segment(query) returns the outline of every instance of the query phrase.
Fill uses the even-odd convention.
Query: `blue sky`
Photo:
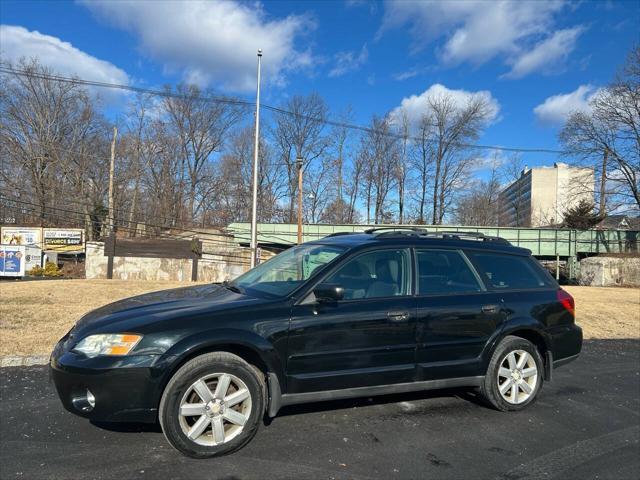
[[[143,1],[129,2],[3,0],[0,4],[0,49],[4,61],[34,55],[63,74],[74,74],[87,79],[154,87],[186,80],[250,99],[254,97],[255,50],[264,48],[264,101],[277,105],[291,95],[319,91],[336,115],[350,105],[353,111],[353,122],[365,124],[374,113],[382,115],[402,105],[418,112],[425,93],[448,90],[460,98],[482,92],[495,106],[495,117],[482,136],[481,143],[511,146],[557,148],[557,131],[568,112],[585,107],[590,95],[610,81],[633,44],[639,42],[640,2],[482,2],[340,1],[218,2],[194,1],[184,3]],[[556,160],[551,154],[526,154],[525,163],[536,165]]]

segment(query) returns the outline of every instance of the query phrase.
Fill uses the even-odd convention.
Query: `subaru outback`
[[[475,388],[487,405],[504,412],[521,410],[531,404],[556,368],[578,357],[582,344],[582,330],[575,324],[574,300],[527,251],[500,238],[460,232],[431,233],[421,229],[378,229],[352,234],[337,234],[290,248],[230,282],[188,287],[146,294],[113,303],[86,314],[59,342],[51,355],[50,368],[60,398],[66,410],[95,421],[159,422],[168,442],[185,455],[202,458],[220,455],[239,449],[253,437],[261,421],[274,416],[286,405],[386,394],[455,387]]]

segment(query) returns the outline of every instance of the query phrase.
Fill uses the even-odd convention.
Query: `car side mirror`
[[[341,285],[332,283],[321,283],[314,288],[313,292],[315,297],[318,302],[325,303],[329,303],[338,301],[344,299],[344,289]]]

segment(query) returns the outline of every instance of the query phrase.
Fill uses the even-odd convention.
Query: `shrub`
[[[44,270],[44,276],[49,277],[59,277],[63,275],[63,274],[55,263],[51,262],[46,262]]]
[[[27,272],[28,275],[33,276],[42,276],[44,275],[45,269],[40,266],[35,266]]]

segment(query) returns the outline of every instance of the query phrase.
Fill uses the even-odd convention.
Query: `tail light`
[[[569,312],[575,317],[575,302],[573,297],[569,293],[562,289],[557,290],[557,299],[560,304]]]

